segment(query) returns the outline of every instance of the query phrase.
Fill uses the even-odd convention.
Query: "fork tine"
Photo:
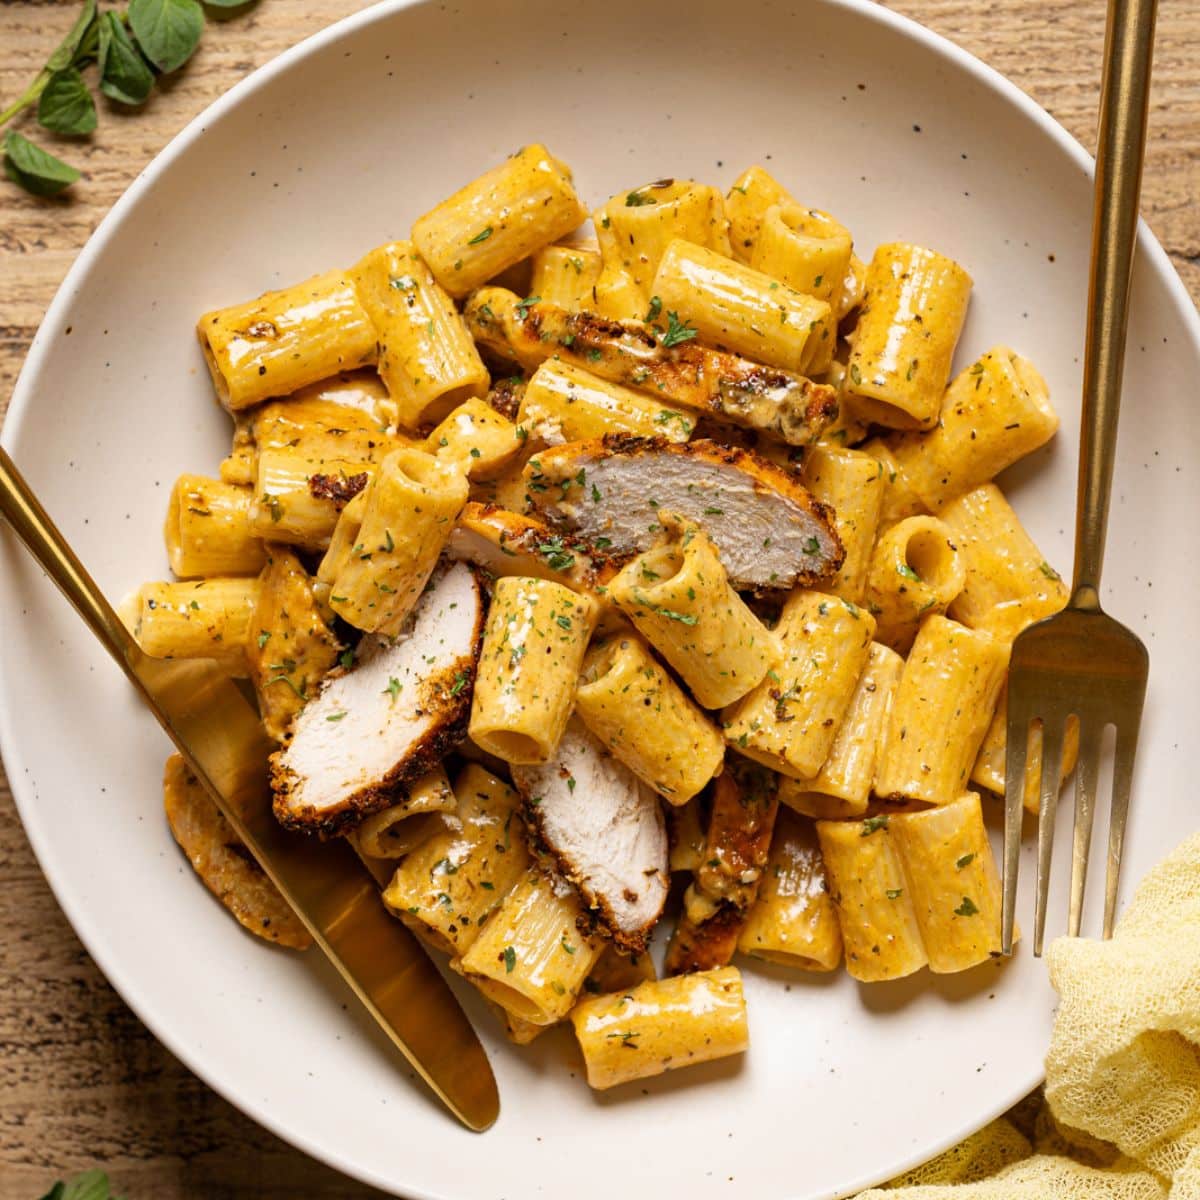
[[[1005,813],[1001,947],[1003,954],[1011,956],[1015,925],[1015,909],[1017,889],[1030,715],[1026,706],[1014,705],[1010,689],[1006,727],[1006,758]]]
[[[1131,721],[1118,726],[1115,751],[1112,800],[1111,805],[1103,935],[1105,939],[1111,938],[1114,923],[1123,844],[1131,791],[1134,762],[1140,722],[1140,709]]]
[[[1049,885],[1059,788],[1059,780],[1064,736],[1063,725],[1056,720],[1042,722],[1041,787],[1038,828],[1038,864],[1035,912],[1034,956],[1041,956],[1043,947]]]
[[[1105,725],[1103,721],[1092,720],[1083,724],[1080,733],[1080,748],[1076,781],[1071,886],[1068,929],[1069,937],[1079,936],[1090,846],[1092,837],[1096,796],[1098,792],[1102,738]]]

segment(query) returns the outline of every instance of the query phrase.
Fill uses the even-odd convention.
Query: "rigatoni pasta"
[[[248,673],[246,653],[261,590],[259,579],[251,577],[213,577],[198,581],[146,583],[139,589],[134,606],[134,636],[143,652],[155,658],[214,658],[237,677]]]
[[[624,432],[664,438],[673,442],[686,442],[695,430],[696,415],[668,405],[644,393],[601,378],[572,363],[551,358],[540,365],[529,380],[520,405],[516,424],[533,440],[550,444],[587,440],[610,433]]]
[[[394,635],[399,632],[431,574],[468,497],[467,480],[456,462],[437,459],[422,451],[405,448],[387,457],[365,492],[357,538],[333,580],[330,602],[335,612],[358,629]]]
[[[179,578],[193,578],[211,575],[255,574],[260,570],[265,560],[264,546],[250,526],[249,515],[253,500],[251,490],[193,474],[186,474],[179,477],[172,489],[164,533],[171,569]]]
[[[585,658],[574,707],[591,732],[639,777],[673,805],[682,805],[697,794],[720,769],[724,756],[724,742],[720,732],[655,659],[643,641],[634,634],[614,636],[594,647]]]
[[[410,242],[395,242],[373,249],[350,272],[358,298],[376,328],[378,340],[378,369],[395,406],[398,424],[410,430],[439,420],[467,399],[487,393],[489,375],[454,305]]]
[[[891,816],[884,814],[857,821],[817,821],[816,828],[832,896],[837,910],[849,975],[863,983],[902,978],[924,967],[928,960],[909,883],[897,840],[890,833]]]
[[[952,360],[965,317],[972,281],[966,271],[951,259],[926,248],[901,242],[878,247],[868,268],[865,283],[866,297],[854,335],[845,388],[861,414],[873,422],[895,428],[929,430],[937,423]]]
[[[558,583],[535,578],[510,577],[497,580],[483,640],[469,726],[470,737],[479,745],[508,763],[533,765],[546,762],[554,752],[570,716],[578,675],[597,614],[596,602]]]
[[[601,257],[599,250],[584,246],[569,244],[556,244],[541,248],[532,257],[532,272],[528,293],[570,311],[588,310],[594,307],[593,289],[600,275]]]
[[[936,427],[923,437],[906,435],[893,439],[892,450],[911,487],[931,510],[938,511],[946,502],[989,481],[1023,457],[1045,444],[1057,431],[1058,419],[1049,403],[1047,385],[1032,363],[1005,346],[997,346],[984,354],[955,378],[944,395]]]
[[[774,634],[784,649],[780,662],[748,696],[722,713],[726,739],[742,754],[792,778],[807,779],[816,774],[829,753],[868,657],[875,628],[874,617],[850,602],[818,592],[799,589],[788,598]]]
[[[670,314],[675,313],[675,328],[692,328],[707,342],[764,363],[801,374],[815,373],[826,369],[832,357],[835,333],[830,305],[711,250],[679,238],[667,245],[651,285],[668,317],[667,337],[671,337]]]
[[[641,984],[626,992],[587,998],[574,1007],[570,1017],[586,1064],[589,1086],[601,1090],[670,1070],[744,1052],[748,1044],[748,1024],[740,974],[736,968],[724,967],[713,971],[688,974]]]
[[[1001,883],[984,823],[979,795],[968,793],[947,805],[917,813],[893,815],[889,830],[897,843],[905,866],[908,889],[932,972],[951,973],[966,970],[1000,953]]]
[[[358,298],[350,278],[343,272],[334,270],[283,290],[267,293],[247,303],[205,313],[197,323],[197,333],[219,400],[230,412],[244,409],[275,396],[283,396],[340,372],[376,362],[376,330]]]
[[[574,230],[587,216],[578,198],[568,168],[539,143],[527,145],[419,218],[412,227],[412,241],[442,288],[457,300],[533,253]]]
[[[700,527],[667,513],[658,514],[666,541],[632,560],[608,585],[608,596],[627,614],[644,637],[679,673],[703,708],[718,708],[733,702],[754,688],[778,660],[780,651],[776,638],[761,624],[731,587],[712,540]]]
[[[894,699],[874,790],[882,797],[919,801],[935,805],[948,804],[962,794],[994,711],[1007,663],[1007,649],[988,634],[971,630],[944,617],[934,616],[924,622],[908,657]]]
[[[849,232],[828,214],[796,204],[788,203],[770,206],[763,215],[761,226],[750,256],[750,265],[796,290],[828,303],[836,316],[840,309],[845,280],[850,270],[853,245]]]
[[[802,970],[824,972],[835,970],[842,958],[842,936],[835,905],[829,894],[824,863],[812,822],[785,810],[778,813],[768,861],[756,899],[738,936],[737,949],[747,955]]]
[[[872,643],[866,663],[856,685],[832,746],[820,770],[812,779],[800,780],[781,777],[779,787],[780,802],[800,813],[817,818],[854,818],[866,812],[894,696],[904,663],[896,652],[878,643]]]

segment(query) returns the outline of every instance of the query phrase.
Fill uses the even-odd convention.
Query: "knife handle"
[[[134,639],[44,509],[5,449],[0,445],[0,511],[21,541],[58,587],[127,675],[133,678],[131,664],[140,652]]]

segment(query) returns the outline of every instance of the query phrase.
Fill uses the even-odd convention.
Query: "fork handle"
[[[1146,135],[1153,42],[1157,0],[1109,0],[1096,162],[1093,230],[1082,401],[1081,442],[1072,605],[1097,609],[1110,501],[1127,331],[1129,291],[1138,224],[1138,211]]]
[[[0,515],[6,519],[20,540],[65,595],[126,674],[130,674],[130,664],[139,652],[133,638],[41,505],[6,451],[0,445]]]

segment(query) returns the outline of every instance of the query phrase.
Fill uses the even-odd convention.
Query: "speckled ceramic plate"
[[[520,143],[542,139],[574,166],[582,192],[593,202],[651,178],[693,176],[727,186],[742,167],[761,160],[807,201],[832,211],[854,231],[860,251],[896,237],[927,243],[967,264],[977,282],[960,361],[1005,340],[1042,367],[1064,418],[1061,437],[1007,480],[1020,513],[1052,560],[1069,567],[1090,201],[1089,164],[1079,147],[1029,99],[958,49],[870,3],[703,0],[672,10],[633,0],[522,0],[521,6],[387,3],[333,27],[259,71],[192,123],[132,186],[79,257],[36,338],[4,431],[4,441],[111,597],[167,570],[159,533],[171,480],[183,470],[211,470],[229,438],[191,331],[197,313],[353,260],[373,244],[407,234],[412,218]],[[158,782],[168,744],[66,606],[8,538],[0,538],[0,741],[28,835],[64,909],[105,974],[170,1050],[245,1112],[307,1152],[380,1187],[408,1197],[609,1200],[612,1196],[810,1198],[850,1192],[925,1158],[983,1123],[1038,1082],[1054,1004],[1043,966],[1029,954],[957,977],[860,988],[846,977],[808,978],[746,966],[752,1045],[749,1054],[598,1097],[584,1086],[568,1033],[556,1030],[525,1051],[508,1047],[474,997],[464,996],[494,1058],[504,1111],[486,1135],[465,1133],[415,1085],[317,957],[280,954],[243,935],[195,881],[164,827]],[[1127,396],[1108,558],[1109,607],[1149,642],[1154,668],[1139,760],[1125,888],[1194,825],[1190,754],[1200,653],[1190,627],[1200,573],[1184,538],[1199,507],[1200,426],[1193,406],[1200,350],[1197,318],[1158,244],[1144,231],[1135,281]],[[1051,912],[1066,914],[1063,878]]]

